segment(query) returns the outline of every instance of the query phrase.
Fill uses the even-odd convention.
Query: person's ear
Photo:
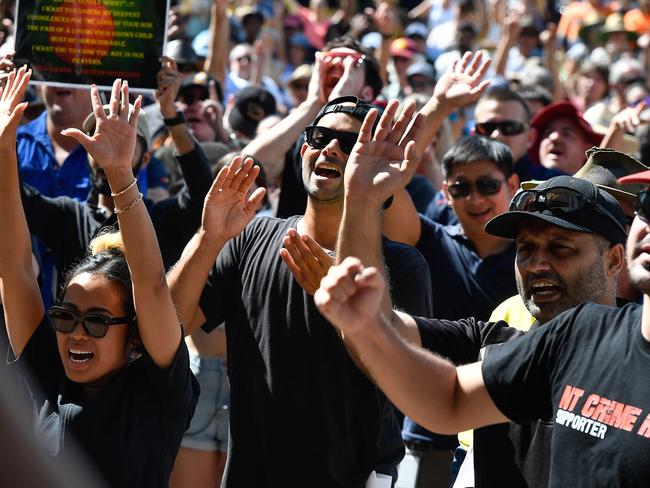
[[[529,129],[528,139],[527,146],[527,150],[529,150],[533,145],[538,133],[537,134],[537,129],[531,126]]]
[[[509,194],[510,198],[512,198],[518,190],[520,185],[520,181],[518,175],[514,173],[509,177],[508,177],[506,181],[508,186]]]
[[[148,152],[144,152],[142,156],[142,160],[141,169],[144,169],[148,165],[151,160],[152,154],[151,152],[147,151]]]
[[[442,183],[442,187],[441,189],[447,201],[451,203],[452,199],[448,191],[448,184],[447,179],[443,179]]]
[[[304,142],[301,148],[300,153],[301,157],[303,157],[306,150],[307,150],[308,146],[308,144]]]
[[[614,244],[609,247],[605,254],[605,263],[607,276],[616,278],[625,266],[625,250],[623,244]]]

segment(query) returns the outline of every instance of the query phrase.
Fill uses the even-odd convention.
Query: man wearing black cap
[[[409,109],[392,125],[397,103],[390,103],[374,135],[380,140],[370,142],[374,110],[360,130],[371,105],[354,97],[342,97],[327,104],[305,130],[305,143],[301,146],[303,183],[309,195],[305,215],[282,219],[258,218],[249,223],[261,192],[246,200],[246,194],[256,172],[249,158],[243,165],[238,159],[218,176],[205,203],[202,227],[167,278],[187,334],[204,324],[208,332],[225,320],[229,376],[231,387],[230,446],[223,486],[308,486],[312,487],[363,486],[373,470],[392,476],[403,454],[402,440],[392,407],[348,355],[345,345],[316,309],[311,294],[315,289],[292,274],[284,245],[309,246],[317,244],[333,253],[343,210],[345,169],[349,161],[360,161],[371,170],[380,159],[408,160],[408,173],[401,168],[392,172],[403,184],[416,165],[414,153],[398,145],[415,110]],[[397,306],[424,314],[430,309],[430,283],[423,259],[416,251],[402,244],[386,243],[384,250]],[[325,254],[323,264],[329,265],[332,259]],[[417,136],[418,122],[410,135]]]
[[[350,257],[340,266],[332,268],[314,297],[321,312],[340,329],[372,377],[404,413],[435,432],[454,433],[468,428],[506,422],[508,418],[495,407],[492,399],[517,422],[477,429],[474,434],[475,479],[458,486],[548,486],[550,471],[552,486],[576,486],[572,479],[548,467],[557,460],[550,457],[553,412],[548,400],[549,386],[538,377],[534,387],[524,391],[519,380],[549,357],[547,344],[539,344],[539,336],[553,339],[571,327],[562,312],[588,301],[614,306],[616,302],[616,278],[624,263],[625,220],[623,212],[613,197],[599,190],[590,182],[560,175],[532,190],[521,192],[514,198],[510,211],[494,218],[485,228],[492,234],[517,240],[516,274],[519,292],[530,311],[538,321],[528,339],[494,347],[523,334],[503,322],[485,323],[472,319],[455,321],[413,318],[402,314],[391,314],[378,300],[383,284],[379,270],[364,267],[359,260]],[[382,194],[367,183],[348,187],[348,196],[366,195],[355,201],[355,213],[347,212],[341,228],[341,236],[360,226],[354,215],[378,215],[362,203],[382,198]],[[365,265],[377,266],[377,242],[349,240],[339,244],[339,256],[361,256]],[[448,358],[456,364],[466,364],[485,358],[482,377],[480,366],[472,365],[455,370],[451,365],[416,346],[422,346]],[[380,218],[363,218],[368,236],[381,225]],[[585,339],[581,357],[597,347],[594,339]],[[519,368],[516,362],[524,356],[523,350],[535,361]],[[572,359],[578,353],[560,351],[558,358]],[[562,438],[563,432],[556,427],[553,439]],[[509,382],[518,387],[510,391],[505,387]],[[593,310],[595,304],[577,310]],[[559,456],[571,456],[563,449]],[[438,395],[451,403],[440,401]]]

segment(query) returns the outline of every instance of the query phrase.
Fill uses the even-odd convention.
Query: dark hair
[[[457,166],[476,162],[486,160],[495,164],[499,170],[507,178],[511,176],[514,172],[514,165],[511,151],[508,146],[501,142],[484,136],[472,135],[461,139],[451,146],[442,159],[442,167],[445,178],[449,176]]]
[[[639,139],[639,160],[645,164],[649,164],[647,163],[650,162],[650,125],[646,124],[642,124],[635,129],[635,134]]]
[[[357,51],[365,56],[364,66],[365,76],[365,84],[371,87],[373,91],[373,97],[377,97],[380,93],[383,87],[383,82],[381,78],[379,64],[375,56],[372,51],[364,47],[353,37],[348,35],[334,39],[327,43],[323,50],[328,51],[338,48],[348,48]]]
[[[124,252],[124,247],[119,232],[114,231],[101,233],[91,241],[88,254],[67,271],[61,291],[62,298],[71,280],[80,274],[87,273],[94,275],[100,275],[117,285],[125,305],[126,316],[135,317],[135,310],[132,292],[132,284],[130,272]],[[129,330],[129,337],[137,336],[137,325],[132,323]]]
[[[494,100],[500,102],[515,102],[520,104],[524,111],[527,124],[530,120],[531,116],[530,108],[522,96],[505,84],[500,84],[489,87],[481,97],[479,101],[486,100]]]
[[[526,102],[531,101],[539,101],[544,107],[551,104],[553,101],[551,93],[545,88],[539,85],[534,85],[529,84],[525,85],[521,85],[517,90],[518,95]]]

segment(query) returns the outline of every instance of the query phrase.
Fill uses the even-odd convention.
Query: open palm
[[[259,188],[249,196],[250,190],[261,169],[257,166],[253,166],[253,160],[249,158],[242,162],[242,158],[238,156],[232,161],[231,165],[222,168],[205,198],[202,220],[202,228],[207,234],[216,239],[227,240],[239,234],[254,216],[265,193],[265,189]]]
[[[20,103],[23,98],[28,85],[31,74],[31,70],[27,70],[23,65],[19,70],[15,70],[10,73],[7,78],[7,82],[0,95],[0,146],[4,147],[8,147],[15,144],[16,136],[16,130],[20,121],[23,112],[27,105],[26,103]]]
[[[454,107],[461,107],[467,105],[476,101],[489,85],[489,81],[481,81],[485,74],[490,63],[490,59],[485,57],[480,50],[472,57],[471,52],[466,52],[460,60],[455,61],[437,82],[434,91],[434,98],[435,98]]]

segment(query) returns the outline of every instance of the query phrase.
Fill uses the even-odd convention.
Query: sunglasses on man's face
[[[635,214],[642,220],[647,223],[650,222],[650,190],[641,190],[637,195],[634,206]]]
[[[314,149],[324,149],[332,140],[336,139],[341,150],[346,154],[350,154],[358,138],[358,133],[350,132],[343,132],[319,126],[307,126],[305,129],[305,139],[307,144]]]
[[[48,315],[56,331],[67,334],[72,332],[80,322],[84,330],[89,336],[96,338],[102,338],[106,336],[109,327],[113,325],[128,325],[134,321],[134,317],[112,317],[96,312],[91,312],[80,315],[74,311],[65,307],[57,306],[53,306],[48,309]]]
[[[496,179],[494,178],[485,177],[479,179],[474,182],[464,181],[460,181],[454,182],[448,185],[447,189],[450,195],[454,198],[465,198],[469,196],[472,190],[472,187],[475,186],[477,191],[484,196],[491,196],[496,194],[500,191],[502,184],[505,180]]]
[[[506,120],[502,121],[496,121],[480,123],[475,124],[475,132],[481,135],[490,137],[493,132],[497,129],[505,136],[511,136],[518,135],[524,132],[526,125],[520,122],[512,120]]]

